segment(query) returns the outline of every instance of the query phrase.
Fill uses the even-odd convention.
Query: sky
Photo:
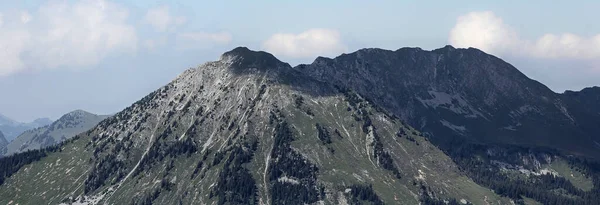
[[[556,92],[575,90],[600,84],[600,20],[600,1],[565,1],[549,3],[545,1],[382,1],[335,0],[325,1],[228,1],[224,4],[219,1],[113,0],[22,0],[18,1],[3,1],[0,5],[0,113],[23,123],[43,116],[55,119],[70,111],[80,109],[99,114],[109,114],[118,112],[154,90],[168,83],[184,70],[219,58],[220,54],[239,46],[268,51],[289,64],[311,63],[317,56],[333,57],[367,47],[395,50],[402,47],[419,47],[430,50],[449,45],[462,48],[475,47],[506,60],[531,78],[543,83]]]

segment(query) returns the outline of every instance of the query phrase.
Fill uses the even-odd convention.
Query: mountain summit
[[[238,72],[243,72],[247,69],[257,69],[261,71],[265,71],[269,69],[275,69],[283,67],[290,67],[289,64],[281,62],[281,61],[271,54],[263,51],[254,51],[249,49],[245,47],[238,47],[221,55],[220,61],[225,62],[231,62],[230,67],[234,69]]]

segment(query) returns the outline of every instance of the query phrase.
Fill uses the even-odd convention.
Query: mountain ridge
[[[575,154],[592,156],[597,159],[600,153],[591,139],[595,130],[589,126],[582,128],[577,126],[569,112],[568,104],[575,107],[580,105],[564,98],[539,82],[529,78],[513,66],[499,58],[485,53],[475,48],[459,49],[447,46],[433,51],[426,51],[419,48],[402,48],[395,51],[380,49],[362,49],[349,54],[344,54],[332,59],[326,58],[318,58],[311,64],[302,64],[295,68],[323,81],[329,81],[355,90],[408,122],[419,129],[434,136],[449,132],[457,136],[438,140],[455,139],[464,140],[462,136],[467,135],[465,140],[478,140],[485,138],[483,142],[518,144],[529,146],[543,145],[568,151]],[[527,130],[546,126],[536,121],[548,119],[555,125],[570,124],[563,128],[548,128],[556,133],[537,134]],[[555,136],[544,140],[546,134],[550,136],[557,135],[581,135],[578,146],[571,146],[571,141],[559,142],[566,137]],[[493,130],[504,132],[503,136],[488,133]],[[436,112],[448,112],[441,119]],[[493,123],[477,122],[476,117]],[[489,127],[482,131],[476,127]],[[472,130],[473,134],[460,132]],[[452,142],[441,142],[441,144],[455,144]],[[501,128],[493,124],[504,124]]]
[[[0,115],[0,128],[4,133],[6,138],[9,142],[25,131],[33,128],[42,127],[46,125],[53,123],[51,122],[53,121],[48,118],[40,118],[36,119],[31,122],[23,123],[25,122],[19,122],[1,114]]]

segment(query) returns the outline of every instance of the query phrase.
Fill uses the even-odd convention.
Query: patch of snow
[[[428,91],[428,93],[434,98],[430,99],[425,99],[417,98],[421,103],[425,105],[434,109],[440,107],[447,109],[455,113],[460,114],[466,117],[470,118],[474,118],[481,117],[487,119],[482,113],[475,109],[471,106],[469,104],[461,95],[455,94],[452,95],[444,92],[434,91]]]
[[[418,171],[419,175],[414,177],[416,178],[415,179],[419,180],[423,180],[423,182],[426,178],[426,177],[425,173],[421,170],[419,169]]]
[[[362,182],[364,182],[364,179],[359,175],[355,173],[351,174],[358,180]]]
[[[283,183],[289,183],[294,184],[296,185],[301,183],[297,180],[292,178],[286,177],[288,176],[284,176],[277,179],[279,180],[276,181]]]

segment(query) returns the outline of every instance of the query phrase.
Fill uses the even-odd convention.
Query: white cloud
[[[144,18],[144,22],[151,25],[154,29],[158,31],[163,32],[182,24],[186,22],[186,18],[182,16],[175,16],[171,15],[169,7],[165,6],[154,8],[148,10]]]
[[[514,55],[527,56],[539,58],[561,58],[584,59],[592,59],[600,57],[600,34],[588,38],[569,33],[561,34],[546,34],[535,40],[522,39],[515,30],[503,22],[504,21],[489,10],[484,12],[472,12],[459,17],[456,24],[450,33],[449,39],[449,43],[457,47],[475,47],[490,53],[500,55]]]
[[[128,11],[119,5],[101,0],[85,0],[70,4],[66,1],[49,3],[42,6],[32,15],[25,11],[4,18],[5,22],[10,22],[0,28],[0,60],[0,75],[7,75],[27,69],[78,68],[96,64],[102,59],[113,53],[135,51],[137,44],[137,37],[134,27],[127,24]]]
[[[32,17],[31,16],[28,12],[22,12],[21,15],[21,22],[24,24],[28,24],[26,23],[30,22]]]
[[[5,31],[5,29],[0,28],[0,76],[5,76],[17,72],[25,67],[24,63],[20,57],[21,53],[29,46],[28,43],[31,38],[30,34],[24,30],[11,30]]]
[[[277,55],[295,58],[304,58],[315,57],[321,55],[325,56],[332,55],[336,55],[346,51],[346,46],[342,43],[340,35],[336,30],[326,29],[310,29],[299,34],[283,33],[279,33],[273,35],[263,43],[263,49]]]
[[[459,17],[456,24],[450,33],[450,38],[449,40],[452,45],[459,47],[474,47],[487,52],[496,52],[511,48],[518,43],[518,38],[511,28],[503,22],[500,18],[495,16],[492,12],[473,12]]]

